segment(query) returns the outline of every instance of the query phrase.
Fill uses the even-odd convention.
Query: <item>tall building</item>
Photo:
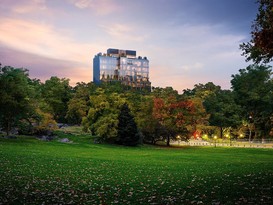
[[[109,48],[106,54],[99,53],[94,57],[93,62],[93,82],[97,84],[101,82],[108,82],[119,81],[123,84],[129,86],[139,89],[149,89],[150,91],[151,85],[149,78],[149,60],[145,57],[136,57],[136,51],[130,50],[122,50]]]

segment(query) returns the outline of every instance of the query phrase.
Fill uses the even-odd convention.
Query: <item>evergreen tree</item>
[[[139,143],[140,139],[136,123],[133,116],[131,115],[130,110],[127,104],[128,103],[126,103],[122,105],[120,113],[118,117],[119,122],[118,125],[118,134],[117,143],[120,144],[128,146],[135,146]]]

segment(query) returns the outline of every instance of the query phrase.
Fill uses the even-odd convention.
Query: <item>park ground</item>
[[[0,204],[216,204],[273,204],[273,149],[260,148],[254,149],[249,148],[188,146],[172,147],[142,145],[137,147],[128,147],[100,144],[94,144],[94,139],[87,135],[81,134],[66,133],[57,131],[58,139],[51,141],[43,141],[33,137],[19,136],[15,139],[0,138]],[[69,142],[65,143],[59,142],[60,138],[69,138]]]

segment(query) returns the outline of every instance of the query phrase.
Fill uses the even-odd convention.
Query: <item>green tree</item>
[[[66,116],[66,121],[67,119],[68,123],[75,124],[81,124],[82,120],[82,118],[87,116],[89,103],[89,96],[93,94],[94,93],[97,86],[93,85],[95,84],[89,83],[88,84],[81,82],[83,83],[77,83],[77,85],[73,88],[73,92],[72,97],[68,102],[68,104]]]
[[[54,117],[49,113],[45,112],[41,109],[40,108],[36,108],[36,111],[38,115],[38,120],[36,120],[36,124],[37,123],[33,128],[33,132],[38,135],[47,135],[51,133],[58,128],[57,125],[56,121],[52,118]]]
[[[28,120],[35,115],[35,109],[33,105],[31,97],[33,94],[33,90],[29,84],[28,70],[20,68],[14,68],[9,66],[1,67],[0,65],[0,124],[2,128],[6,131],[7,135],[9,135],[12,128],[17,126],[21,120]]]
[[[124,103],[121,108],[120,111],[118,118],[117,137],[116,143],[128,146],[136,146],[140,141],[140,134],[139,136],[137,125],[132,114],[131,115],[130,110],[127,103]]]
[[[97,88],[94,94],[90,96],[89,102],[90,106],[87,117],[83,117],[82,123],[84,131],[91,132],[91,134],[96,136],[100,138],[101,140],[111,142],[115,142],[117,135],[118,117],[120,110],[121,106],[125,103],[125,98],[120,95],[121,94],[113,93],[109,94],[104,92],[106,91],[101,88]]]
[[[159,87],[153,87],[152,90],[152,96],[156,97],[157,98],[167,98],[171,96],[172,96],[177,99],[179,96],[178,91],[173,89],[172,87],[161,88]]]
[[[249,42],[241,44],[240,47],[243,52],[244,53],[241,54],[245,56],[247,61],[252,60],[256,63],[261,63],[259,62],[267,63],[271,61],[272,61],[273,55],[273,1],[271,0],[256,0],[259,4],[258,14],[257,14],[256,18],[252,24],[251,39]]]
[[[95,92],[98,87],[98,86],[91,82],[91,83],[78,82],[77,84],[76,82],[76,86],[72,89],[73,96],[71,97],[75,98],[79,98],[83,99],[87,101],[89,100],[89,96],[95,93]]]
[[[220,128],[220,137],[223,138],[223,132],[224,128],[229,128],[227,127],[235,128],[241,124],[242,123],[241,114],[241,108],[240,106],[236,104],[233,93],[229,90],[220,90],[206,98],[205,102],[204,100],[204,105],[208,114],[210,115],[209,120],[210,125],[212,126],[216,126]]]
[[[73,97],[75,98],[70,99],[68,103],[68,110],[66,114],[66,118],[68,122],[68,123],[72,124],[76,124],[80,125],[82,121],[82,118],[86,116],[87,114],[88,109],[87,102],[83,99]]]
[[[209,82],[205,84],[195,84],[193,89],[192,90],[188,89],[183,90],[183,96],[189,98],[201,98],[199,99],[203,100],[210,95],[213,94],[221,89],[221,87],[216,85],[213,84],[215,83]]]
[[[231,82],[233,91],[235,95],[235,99],[236,103],[242,107],[243,115],[244,120],[249,122],[254,129],[255,133],[255,137],[263,137],[268,136],[272,126],[270,118],[273,114],[273,90],[272,69],[268,66],[264,66],[252,65],[244,69],[240,69],[238,74],[232,75],[233,80],[232,78]]]
[[[53,115],[55,120],[58,122],[66,122],[66,121],[65,117],[67,112],[68,106],[68,101],[70,100],[71,96],[72,89],[69,84],[69,79],[68,79],[63,78],[61,79],[57,77],[51,77],[50,79],[45,81],[44,85],[42,87],[42,96],[47,104],[48,104],[49,108],[48,112],[49,112]]]
[[[140,105],[136,112],[134,112],[135,119],[140,132],[141,133],[143,138],[143,142],[155,144],[157,139],[158,139],[157,136],[161,136],[156,132],[159,130],[158,127],[158,120],[154,118],[153,117],[153,97],[150,95],[145,95],[147,96],[142,96],[141,100]]]

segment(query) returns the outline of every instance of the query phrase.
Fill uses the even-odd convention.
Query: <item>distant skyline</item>
[[[251,25],[257,13],[257,7],[256,0],[127,0],[16,0],[1,0],[0,9],[0,62],[4,65],[28,68],[31,78],[38,78],[43,81],[53,76],[69,78],[72,86],[77,82],[89,82],[93,80],[92,69],[92,59],[98,52],[105,52],[109,48],[115,48],[137,51],[137,56],[147,56],[150,61],[150,80],[155,87],[162,87],[171,86],[180,92],[184,89],[192,89],[195,84],[211,82],[225,89],[230,89],[231,74],[237,74],[239,69],[244,68],[252,62],[246,63],[238,44],[248,41],[250,37]]]

